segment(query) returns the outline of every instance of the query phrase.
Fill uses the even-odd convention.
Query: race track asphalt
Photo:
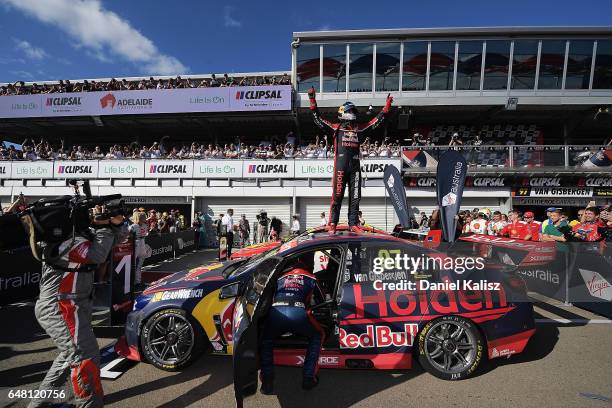
[[[301,390],[301,374],[299,369],[278,367],[276,372],[275,395],[265,396],[259,393],[245,400],[245,407],[386,407],[565,407],[612,407],[612,325],[609,320],[574,307],[562,307],[545,299],[537,298],[536,306],[537,331],[523,354],[484,363],[486,367],[473,378],[457,382],[440,381],[417,366],[413,370],[393,372],[379,371],[321,370],[320,385],[310,392]],[[137,364],[115,381],[104,380],[105,405],[109,407],[234,407],[231,357],[205,355],[182,372],[165,372],[143,363]],[[28,400],[8,399],[8,390],[36,389],[57,352],[51,341],[38,325],[34,317],[32,301],[0,308],[0,320],[5,326],[0,332],[0,406],[24,407]],[[185,265],[210,257],[209,253],[185,255]],[[99,338],[100,347],[109,344],[113,339]]]

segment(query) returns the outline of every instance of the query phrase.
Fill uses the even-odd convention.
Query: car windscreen
[[[245,259],[243,263],[241,263],[239,267],[233,270],[230,270],[228,274],[225,275],[226,279],[233,278],[239,276],[248,271],[254,270],[261,262],[274,256],[278,253],[279,249],[278,247],[268,251],[258,254],[248,259]]]

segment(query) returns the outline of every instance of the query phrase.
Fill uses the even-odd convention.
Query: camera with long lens
[[[75,196],[66,195],[50,199],[41,199],[29,205],[22,212],[0,216],[0,250],[11,250],[30,245],[34,256],[39,259],[36,243],[41,242],[48,244],[60,243],[78,234],[89,235],[89,228],[93,226],[92,221],[106,220],[118,215],[123,215],[127,213],[121,194],[116,194],[97,197],[92,197],[88,181],[80,182],[76,180],[72,180],[68,183],[75,188]],[[83,189],[84,195],[79,194],[81,185]]]

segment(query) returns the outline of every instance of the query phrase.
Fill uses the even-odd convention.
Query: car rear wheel
[[[436,377],[447,380],[459,380],[467,378],[475,372],[482,361],[484,348],[482,336],[473,322],[460,316],[446,316],[427,323],[420,333],[418,339],[419,361],[422,367]]]
[[[191,364],[201,353],[204,348],[204,335],[200,325],[183,310],[179,309],[164,309],[155,313],[145,322],[140,336],[141,348],[147,361],[160,369],[168,371],[176,371]]]

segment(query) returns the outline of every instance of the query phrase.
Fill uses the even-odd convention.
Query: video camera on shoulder
[[[34,247],[37,242],[43,242],[47,244],[60,243],[77,234],[87,233],[94,220],[103,220],[127,213],[121,194],[116,194],[97,197],[92,197],[88,181],[70,180],[69,184],[75,188],[75,196],[66,195],[50,199],[41,199],[29,205],[21,212],[0,216],[0,228],[3,232],[0,237],[0,250],[10,250],[30,245],[33,251],[34,256],[38,257]],[[79,192],[82,186],[84,195]]]

